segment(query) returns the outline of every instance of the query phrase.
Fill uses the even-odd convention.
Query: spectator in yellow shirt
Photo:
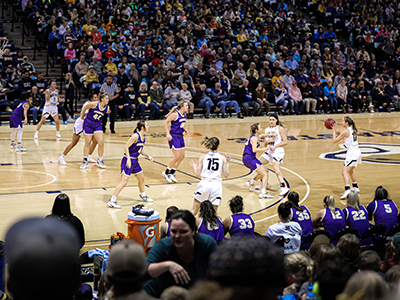
[[[245,42],[247,40],[247,36],[243,33],[243,30],[240,30],[240,32],[237,36],[238,43],[239,42]]]
[[[91,83],[95,83],[95,82],[99,83],[98,75],[94,72],[94,68],[93,65],[90,65],[89,67],[89,71],[86,75],[86,84],[89,85]]]
[[[113,62],[112,58],[110,58],[109,57],[108,62],[105,66],[107,69],[107,71],[111,71],[113,74],[113,75],[117,75],[118,71],[118,68],[117,67]]]
[[[93,25],[91,25],[91,20],[89,19],[86,24],[82,26],[82,31],[84,31],[89,35],[90,35],[93,29]]]
[[[272,77],[271,83],[273,88],[277,88],[278,87],[280,83],[284,82],[283,79],[283,77],[281,75],[281,71],[277,70],[276,71],[274,77]]]

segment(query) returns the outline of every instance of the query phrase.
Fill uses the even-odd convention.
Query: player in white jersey
[[[345,129],[340,133],[336,130],[336,122],[332,127],[332,131],[333,143],[339,143],[343,138],[347,152],[342,172],[345,184],[345,191],[340,199],[346,199],[351,190],[350,187],[350,179],[352,180],[353,190],[358,193],[360,192],[354,171],[355,167],[359,164],[361,164],[361,152],[358,146],[358,141],[356,135],[358,131],[356,127],[355,123],[351,117],[347,116],[342,118],[342,125]]]
[[[54,121],[56,124],[56,136],[57,138],[61,138],[59,131],[60,126],[58,114],[58,108],[57,106],[60,101],[63,103],[64,99],[60,99],[58,91],[56,88],[56,81],[53,80],[50,85],[49,90],[48,88],[45,92],[45,100],[46,100],[42,114],[41,120],[40,121],[37,126],[36,131],[34,135],[34,139],[38,139],[38,135],[39,131],[46,120],[50,115],[53,117]]]
[[[285,196],[290,190],[287,186],[284,180],[282,173],[279,166],[283,163],[283,159],[285,155],[285,151],[283,147],[288,144],[286,131],[279,119],[278,115],[274,113],[270,113],[269,118],[270,126],[265,129],[265,134],[258,136],[265,139],[265,146],[271,146],[267,151],[263,153],[259,159],[260,162],[264,164],[272,163],[273,165],[274,171],[280,184],[279,196]],[[247,185],[251,190],[254,189],[254,179],[247,183]],[[256,189],[261,189],[261,185],[256,187]],[[269,188],[269,184],[267,182],[267,188]]]
[[[194,176],[201,177],[201,181],[197,185],[195,192],[193,196],[194,200],[193,199],[192,213],[196,216],[200,208],[201,202],[208,200],[212,203],[216,212],[222,201],[222,183],[221,172],[226,179],[229,175],[229,164],[231,157],[229,153],[222,155],[217,151],[220,144],[218,137],[206,138],[200,143],[205,146],[210,151],[206,154],[201,155],[198,162],[196,163],[192,160],[190,161],[190,165],[194,170]]]
[[[74,125],[73,134],[71,143],[67,146],[62,154],[58,159],[59,163],[62,165],[67,165],[66,161],[65,160],[65,156],[76,146],[80,139],[80,138],[83,133],[83,122],[84,120],[79,116]],[[88,162],[95,163],[97,162],[91,158],[91,156],[98,142],[94,139],[92,139],[92,143],[89,152],[88,158]],[[89,95],[89,100],[85,102],[83,106],[82,105],[82,109],[88,104],[93,101],[94,102],[98,102],[98,95],[93,93]]]

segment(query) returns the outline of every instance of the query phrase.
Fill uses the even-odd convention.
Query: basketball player
[[[11,142],[10,149],[16,149],[17,152],[26,152],[26,149],[22,148],[21,143],[22,142],[23,128],[22,120],[24,117],[24,124],[27,124],[28,120],[27,113],[31,103],[32,103],[32,96],[28,96],[26,101],[20,103],[12,112],[10,118],[11,138]],[[17,144],[15,144],[15,137],[17,134]]]
[[[145,193],[145,181],[142,169],[139,163],[138,158],[140,154],[148,158],[153,163],[153,158],[143,151],[143,149],[145,142],[145,134],[148,133],[149,126],[148,126],[146,121],[142,120],[138,122],[133,134],[126,143],[124,148],[125,152],[121,162],[121,179],[119,185],[115,189],[111,199],[109,200],[108,205],[109,207],[119,209],[122,207],[116,203],[117,198],[119,194],[122,190],[127,184],[131,175],[131,174],[135,175],[138,181],[138,185],[140,193],[139,197],[139,201],[149,202],[153,202],[153,199],[149,198]]]
[[[45,90],[45,100],[46,100],[42,114],[41,120],[40,121],[37,126],[36,131],[34,135],[34,139],[38,139],[38,135],[40,130],[42,126],[50,115],[52,116],[56,125],[56,136],[57,138],[61,138],[61,136],[59,132],[60,126],[58,113],[58,109],[57,105],[59,104],[60,100],[59,93],[58,95],[58,90],[56,88],[56,82],[57,81],[53,80],[50,85],[49,89]],[[61,101],[65,101],[62,98]]]
[[[170,112],[166,116],[167,119],[163,122],[163,125],[166,133],[166,137],[169,144],[169,146],[173,153],[173,157],[169,163],[167,168],[162,174],[168,183],[176,183],[175,173],[180,164],[185,156],[185,147],[184,136],[189,132],[185,129],[186,119],[186,113],[188,109],[188,103],[185,101],[180,101],[177,106],[171,108]],[[172,123],[169,131],[168,129],[168,123]]]
[[[206,154],[201,155],[198,162],[196,164],[192,159],[189,163],[194,170],[194,176],[201,177],[201,181],[197,185],[193,198],[194,198],[191,212],[196,216],[200,208],[200,204],[204,201],[209,200],[214,207],[216,212],[221,204],[222,198],[222,182],[221,173],[223,172],[223,177],[228,178],[229,174],[229,164],[231,157],[228,152],[224,157],[218,151],[220,143],[219,139],[216,137],[209,138],[205,137],[201,144],[205,146],[210,151]]]
[[[82,169],[86,169],[88,165],[88,155],[91,147],[91,143],[92,139],[95,139],[98,145],[98,159],[96,163],[100,168],[107,168],[103,161],[104,143],[103,133],[102,126],[102,117],[110,111],[108,106],[109,98],[108,94],[104,93],[100,95],[100,101],[88,103],[83,109],[82,107],[80,119],[84,119],[83,125],[83,129],[85,136],[85,142],[83,162],[80,168]],[[89,110],[87,114],[86,115],[86,110]]]
[[[348,116],[342,117],[342,125],[345,129],[338,135],[336,129],[336,122],[332,126],[332,133],[333,143],[337,143],[344,139],[344,144],[347,150],[346,156],[344,164],[342,171],[342,175],[344,179],[345,185],[345,190],[343,194],[339,199],[346,199],[351,190],[350,189],[350,180],[352,180],[353,190],[358,193],[360,192],[354,172],[355,167],[359,164],[361,164],[361,152],[358,146],[357,136],[356,135],[358,131],[354,122],[353,119]]]
[[[243,213],[244,205],[242,197],[237,195],[229,201],[229,205],[232,215],[228,217],[223,221],[224,231],[225,236],[229,232],[231,238],[238,237],[249,236],[253,237],[255,236],[254,232],[255,226],[253,218],[250,215]]]
[[[81,136],[83,133],[83,124],[84,120],[79,117],[75,122],[74,126],[72,139],[71,143],[67,146],[62,154],[58,159],[59,163],[62,165],[67,165],[67,164],[65,160],[65,156],[76,146],[79,141]],[[88,158],[88,162],[95,163],[97,163],[90,157],[93,152],[97,144],[96,140],[92,138],[92,142],[90,148]],[[93,94],[92,92],[89,96],[89,100],[85,102],[82,108],[82,110],[85,106],[91,102],[97,102],[98,98],[97,94]],[[86,110],[85,117],[86,117],[87,112]]]
[[[302,237],[306,237],[306,236],[314,231],[312,223],[311,214],[309,210],[306,206],[302,205],[301,207],[299,204],[299,195],[296,191],[291,191],[287,196],[287,200],[292,203],[291,213],[290,220],[296,222],[301,226],[302,230]]]
[[[270,148],[270,144],[265,148],[261,148],[258,140],[258,136],[261,132],[261,127],[258,122],[250,126],[250,130],[251,136],[247,141],[244,149],[243,156],[242,160],[244,165],[251,170],[257,172],[257,176],[252,181],[260,179],[262,180],[262,186],[261,191],[258,198],[274,198],[266,193],[266,189],[268,178],[268,174],[266,170],[263,166],[261,162],[255,157],[258,152],[265,152]]]
[[[265,138],[265,144],[270,146],[269,149],[262,154],[259,160],[263,165],[265,164],[272,163],[273,165],[274,171],[280,184],[280,188],[279,195],[282,196],[286,195],[290,189],[287,187],[280,169],[280,165],[283,163],[283,159],[285,155],[285,151],[283,147],[288,144],[286,131],[279,119],[278,115],[274,113],[270,113],[269,118],[270,126],[265,129],[265,134],[260,135],[260,138]],[[249,181],[248,186],[252,189],[254,185],[254,181]],[[260,189],[261,187],[260,185],[255,189]],[[269,188],[268,182],[266,187]]]
[[[223,226],[222,222],[220,218],[217,214],[214,208],[215,207],[210,201],[206,200],[200,204],[200,209],[199,216],[196,220],[196,224],[199,233],[205,234],[210,236],[217,242],[221,241],[225,239]]]
[[[326,195],[323,200],[323,204],[324,208],[319,211],[312,220],[313,226],[315,228],[322,226],[329,232],[331,236],[334,236],[336,232],[342,229],[346,228],[346,224],[345,217],[343,211],[335,207],[335,201],[333,195]]]

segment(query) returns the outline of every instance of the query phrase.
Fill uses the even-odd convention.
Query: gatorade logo
[[[158,228],[159,224],[154,224],[156,225],[146,225],[138,226],[138,228],[142,235],[145,248],[153,247],[156,241],[156,233],[158,232]]]

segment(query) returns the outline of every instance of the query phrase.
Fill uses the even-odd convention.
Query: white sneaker
[[[285,187],[281,187],[280,191],[279,192],[279,196],[283,196],[287,194],[290,190],[286,185]]]
[[[342,200],[347,198],[347,197],[351,191],[351,189],[347,189],[349,190],[345,190],[344,194],[339,198],[342,199]]]
[[[259,197],[261,199],[271,199],[274,197],[265,192],[264,194],[264,192],[260,192]]]
[[[177,183],[178,182],[174,175],[175,174],[169,174],[169,176],[170,180],[174,183]]]
[[[27,150],[23,148],[22,147],[21,145],[17,145],[16,152],[26,152]]]
[[[58,159],[58,161],[60,164],[61,165],[67,165],[66,161],[65,160],[61,155]]]
[[[254,190],[261,190],[262,188],[262,184],[260,184],[254,188],[256,189]],[[268,189],[270,189],[270,185],[268,184],[267,183],[266,189],[270,190]]]
[[[34,139],[38,139],[38,134],[39,133],[35,132],[34,137]]]
[[[139,195],[139,201],[144,202],[152,202],[155,201],[147,196],[148,195],[143,196]]]
[[[103,161],[97,160],[96,165],[103,169],[107,168],[106,167],[106,166]]]
[[[60,132],[59,134],[57,131],[56,136],[57,138],[61,138]]]
[[[351,190],[356,192],[359,193],[360,193],[360,189],[358,187],[355,187],[351,188]]]
[[[93,158],[89,158],[91,159],[88,159],[88,163],[91,163],[96,164],[96,160],[93,159]]]
[[[81,170],[83,170],[87,168],[88,166],[88,165],[87,161],[84,161],[80,167]]]
[[[75,119],[70,117],[67,119],[68,124],[69,123],[74,123],[75,121]]]
[[[169,174],[165,174],[165,170],[163,173],[162,171],[162,175],[163,175],[165,180],[166,180],[167,183],[172,183],[172,181],[169,176]]]
[[[252,193],[253,192],[255,191],[254,187],[254,183],[253,183],[250,181],[246,182],[245,184],[249,189]]]
[[[118,203],[111,200],[109,200],[109,202],[107,204],[110,208],[121,209],[121,206],[117,204]]]
[[[14,143],[11,143],[10,145],[10,149],[16,149],[17,147],[18,146]]]

